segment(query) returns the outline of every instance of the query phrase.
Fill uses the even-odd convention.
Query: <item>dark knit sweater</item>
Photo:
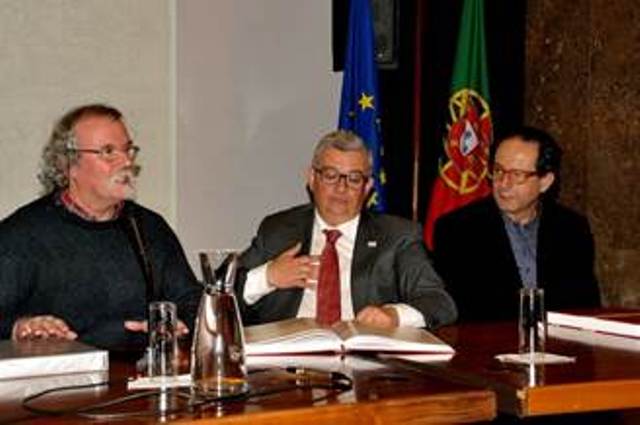
[[[146,288],[143,270],[121,220],[102,222],[89,222],[66,210],[54,195],[48,195],[21,208],[0,223],[0,338],[9,339],[15,320],[21,317],[49,314],[61,318],[78,334],[81,341],[104,348],[115,349],[144,345],[146,335],[125,331],[123,321],[128,320],[144,320],[146,315]],[[161,216],[133,202],[127,201],[120,217],[135,215],[145,239],[154,277],[162,293],[160,297],[177,303],[179,316],[192,330],[201,291],[191,270],[176,236]]]

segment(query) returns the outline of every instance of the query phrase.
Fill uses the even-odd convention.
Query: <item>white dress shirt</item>
[[[341,235],[336,242],[340,270],[341,296],[341,320],[352,320],[355,316],[353,309],[351,286],[351,267],[360,215],[338,226],[329,226],[320,216],[316,209],[309,255],[320,256],[327,239],[323,233],[325,229],[336,229],[340,231]],[[248,272],[244,290],[244,301],[249,305],[256,303],[259,299],[277,289],[268,283],[267,278],[268,262],[253,269]],[[418,310],[406,304],[388,304],[397,310],[400,325],[407,326],[421,327],[425,325],[424,317]],[[316,318],[316,286],[303,289],[303,294],[297,317]]]

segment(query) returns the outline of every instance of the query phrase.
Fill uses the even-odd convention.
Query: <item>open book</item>
[[[552,337],[606,347],[627,350],[640,351],[640,313],[635,312],[604,313],[598,317],[586,315],[552,312],[548,312],[548,334]]]
[[[369,351],[393,353],[408,353],[443,354],[450,357],[454,352],[453,348],[427,331],[415,328],[403,327],[387,330],[364,325],[353,321],[336,323],[331,327],[321,327],[312,319],[299,318],[253,326],[245,328],[246,350],[247,355],[291,354],[318,353],[324,352],[341,353],[352,351]]]

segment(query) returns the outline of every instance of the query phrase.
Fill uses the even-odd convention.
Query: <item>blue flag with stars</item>
[[[384,189],[385,178],[382,162],[383,151],[379,117],[380,105],[378,100],[377,67],[375,60],[375,51],[373,21],[371,6],[369,0],[351,0],[350,5],[348,30],[347,37],[340,110],[338,128],[352,131],[361,137],[372,153],[373,159],[373,167],[372,174],[374,181],[373,192],[369,200],[368,207],[377,212],[384,212],[386,208]]]

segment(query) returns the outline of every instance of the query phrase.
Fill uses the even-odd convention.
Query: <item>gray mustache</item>
[[[118,171],[117,176],[122,176],[124,175],[132,177],[137,177],[139,174],[141,170],[141,166],[137,165],[132,165],[124,168]]]
[[[133,166],[128,166],[118,171],[113,177],[115,179],[123,179],[129,184],[134,184],[136,179],[140,172],[141,167],[137,165],[131,165]]]

